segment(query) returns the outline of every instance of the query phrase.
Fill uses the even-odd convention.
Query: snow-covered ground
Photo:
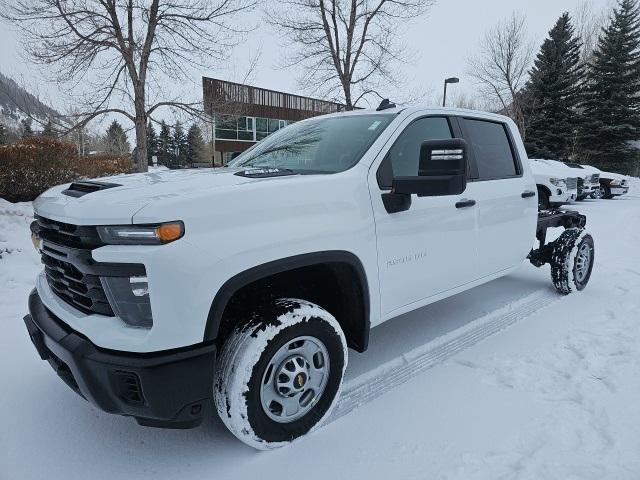
[[[133,420],[101,413],[73,393],[36,354],[22,321],[28,293],[41,266],[29,240],[30,204],[12,205],[0,200],[0,386],[0,479],[222,478],[227,479],[302,477],[306,478],[533,479],[640,479],[640,181],[633,181],[631,195],[619,199],[581,202],[573,207],[588,215],[588,227],[596,241],[596,263],[591,281],[584,293],[561,297],[552,290],[548,268],[537,269],[527,264],[510,276],[398,318],[373,330],[369,351],[361,355],[351,352],[344,394],[330,422],[310,436],[284,449],[260,453],[238,442],[213,415],[199,428],[182,432],[139,427]]]

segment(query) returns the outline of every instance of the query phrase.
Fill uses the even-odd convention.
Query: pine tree
[[[130,153],[130,145],[123,127],[115,120],[110,125],[106,132],[104,140],[107,153],[119,155]]]
[[[187,138],[182,127],[181,122],[177,121],[174,130],[173,143],[173,147],[176,165],[177,166],[182,166],[186,165],[187,161],[187,151],[188,149]]]
[[[160,165],[169,166],[172,162],[173,155],[173,151],[172,147],[173,141],[170,130],[169,126],[162,120],[158,141],[158,145],[157,149],[158,155],[158,161]]]
[[[20,123],[20,137],[23,138],[33,136],[32,121],[30,118],[28,119],[22,119]]]
[[[153,165],[152,156],[158,156],[158,140],[156,132],[151,121],[148,122],[146,142],[147,146],[147,157],[149,166]]]
[[[204,141],[202,135],[201,129],[195,123],[191,125],[188,131],[187,138],[187,162],[190,166],[195,162],[201,162],[202,153],[204,148]]]
[[[0,145],[4,145],[7,144],[7,130],[5,126],[1,123],[0,124]]]
[[[640,14],[637,0],[619,0],[607,26],[603,28],[589,68],[583,103],[585,120],[579,133],[579,149],[583,161],[604,169],[625,173],[632,173],[637,167],[637,152],[628,142],[640,140]]]
[[[56,136],[56,132],[53,126],[51,119],[49,118],[43,129],[42,134],[43,137],[54,137]]]
[[[576,35],[568,13],[564,13],[558,20],[543,43],[534,63],[526,89],[527,136],[525,143],[529,156],[567,161],[573,152],[576,130],[579,124],[579,107],[581,88],[580,84],[584,69],[580,62],[580,43]]]

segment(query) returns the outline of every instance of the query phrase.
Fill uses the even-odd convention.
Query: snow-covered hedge
[[[73,144],[62,140],[43,137],[30,137],[6,146],[0,146],[0,197],[12,202],[25,201],[30,201],[52,186],[84,178],[92,178],[131,172],[133,168],[133,163],[129,157],[112,155],[98,155],[86,157],[79,157]]]

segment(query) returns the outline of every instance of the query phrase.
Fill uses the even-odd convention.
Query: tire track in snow
[[[563,297],[550,289],[535,292],[513,303],[472,321],[466,325],[383,364],[345,383],[339,400],[327,423],[335,420],[404,383],[410,379],[506,328],[528,317],[539,310],[557,301]]]

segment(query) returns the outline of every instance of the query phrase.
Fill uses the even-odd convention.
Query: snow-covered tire
[[[249,320],[231,334],[221,349],[214,384],[214,400],[219,416],[228,428],[238,439],[255,448],[262,450],[280,447],[308,433],[318,426],[328,417],[339,395],[347,362],[347,347],[345,337],[337,320],[328,312],[318,305],[300,299],[280,299],[269,305],[262,306],[249,316]],[[287,374],[283,369],[291,366],[289,358],[299,362],[308,376],[302,377],[295,375],[289,379],[292,387],[300,388],[317,382],[320,375],[327,376],[323,386],[318,384],[319,396],[313,392],[313,401],[304,404],[303,417],[290,419],[282,417],[276,421],[277,411],[268,413],[262,399],[274,394],[263,390],[273,382],[276,395],[281,385],[276,374],[280,372]],[[324,347],[319,356],[312,354],[313,361],[305,365],[305,359],[309,360],[306,351],[315,348],[319,349]],[[282,402],[289,402],[299,393],[300,403],[305,394],[303,389],[294,394],[283,398]],[[290,355],[277,366],[273,366],[283,354]],[[329,357],[323,366],[319,361],[326,353]],[[294,377],[306,379],[299,384],[295,382]]]
[[[593,237],[583,229],[571,228],[564,231],[560,237],[554,242],[551,261],[551,275],[553,284],[560,293],[566,295],[572,292],[584,290],[590,278],[594,262],[594,246]]]

